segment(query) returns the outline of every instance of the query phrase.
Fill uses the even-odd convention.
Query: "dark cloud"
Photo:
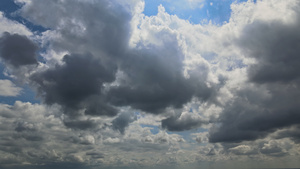
[[[112,87],[108,93],[108,100],[113,104],[119,106],[126,106],[130,105],[131,107],[155,114],[161,113],[164,109],[168,107],[181,108],[183,104],[189,102],[193,97],[197,97],[201,100],[209,100],[215,88],[210,88],[205,84],[207,76],[208,70],[205,64],[201,65],[190,72],[190,77],[185,77],[183,73],[183,54],[175,39],[170,42],[165,42],[165,46],[161,47],[158,46],[142,47],[138,50],[133,50],[129,52],[127,58],[122,63],[120,68],[123,72],[125,74],[120,85]],[[173,35],[167,35],[174,39]]]
[[[17,34],[11,34],[7,32],[6,31],[0,39],[0,57],[6,62],[16,67],[27,65],[30,65],[37,64],[36,54],[38,49],[37,45],[25,36],[24,36]]]
[[[87,108],[86,112],[87,114],[110,115],[116,115],[116,110],[101,102],[101,98],[95,96],[101,95],[103,84],[107,82],[111,82],[115,80],[115,75],[116,69],[113,65],[109,67],[104,65],[99,59],[94,59],[94,57],[90,54],[81,55],[77,54],[63,56],[64,65],[57,64],[54,68],[51,68],[43,72],[38,72],[31,76],[31,79],[35,84],[39,92],[39,95],[44,98],[45,103],[50,105],[56,103],[63,106],[67,112],[75,114],[78,109]],[[98,108],[102,105],[105,109]]]
[[[83,130],[95,128],[97,125],[94,121],[90,120],[79,120],[75,119],[77,120],[64,120],[64,122],[65,126],[70,128]]]
[[[96,159],[100,158],[104,158],[104,154],[99,152],[87,152],[86,154],[87,156],[91,156],[91,157]]]
[[[287,128],[300,123],[300,105],[299,107],[300,93],[299,91],[300,85],[299,75],[300,69],[300,34],[298,29],[300,25],[299,14],[294,23],[285,23],[278,21],[258,21],[246,26],[239,40],[239,45],[248,57],[255,58],[257,62],[249,67],[248,71],[249,83],[240,90],[235,93],[236,96],[234,100],[225,106],[224,110],[219,119],[220,125],[210,132],[210,142],[238,142],[246,140],[253,140],[264,137],[273,132],[279,129]],[[295,135],[291,134],[289,137],[293,138]]]
[[[251,65],[248,72],[250,81],[258,83],[265,83],[280,82],[284,83],[289,82],[296,79],[299,79],[300,75],[300,59],[299,55],[300,51],[300,32],[298,31],[300,24],[300,13],[297,19],[296,17],[296,22],[291,24],[283,23],[279,21],[263,22],[265,21],[256,21],[245,28],[241,37],[238,42],[244,52],[245,52],[246,56],[251,57],[256,59],[257,64]]]
[[[300,92],[293,86],[278,85],[272,86],[268,85],[264,87],[261,87],[244,89],[236,93],[238,97],[226,106],[219,119],[221,124],[216,130],[212,130],[210,136],[210,142],[239,142],[245,140],[253,140],[264,137],[270,133],[274,132],[274,131],[300,123],[300,108],[297,100],[300,100]]]
[[[27,132],[25,133],[19,133],[15,135],[14,134],[14,139],[24,139],[31,142],[40,142],[44,140],[43,136],[39,135],[39,133],[33,133]]]
[[[90,1],[74,1],[70,0],[60,1],[51,1],[44,3],[38,0],[34,0],[21,9],[22,15],[35,24],[56,30],[56,33],[62,38],[53,39],[51,43],[51,47],[58,51],[69,51],[73,53],[92,52],[102,53],[102,55],[97,57],[113,57],[115,58],[124,56],[123,55],[124,50],[128,47],[128,43],[130,36],[130,27],[131,29],[130,21],[132,16],[131,11],[114,0]],[[57,11],[54,14],[53,11]]]
[[[79,162],[49,162],[42,164],[38,164],[32,165],[34,164],[24,165],[20,165],[16,164],[12,165],[3,165],[3,168],[8,169],[51,169],[56,168],[73,169],[83,169],[83,168],[87,169],[91,169],[91,167],[83,164]],[[1,168],[1,164],[0,166]]]
[[[125,128],[129,126],[129,124],[137,119],[137,117],[134,113],[130,112],[122,112],[124,113],[120,113],[120,115],[112,121],[112,127],[115,131],[116,130],[120,131],[120,133],[124,134],[125,130]]]
[[[67,114],[76,114],[71,112],[75,112],[79,109],[85,109],[85,114],[90,115],[103,115],[112,116],[118,113],[116,106],[130,106],[135,109],[157,114],[162,112],[168,107],[180,108],[194,97],[200,98],[198,99],[205,101],[211,98],[215,89],[214,87],[208,87],[206,81],[209,68],[204,62],[197,67],[189,71],[190,77],[185,77],[183,73],[184,69],[183,61],[185,56],[177,42],[177,35],[167,30],[162,30],[156,33],[162,37],[162,46],[152,45],[145,46],[141,41],[136,48],[133,49],[128,47],[130,35],[130,26],[131,12],[125,9],[113,1],[90,2],[86,3],[78,1],[70,1],[48,2],[46,9],[55,9],[56,14],[51,13],[47,10],[41,12],[39,8],[33,8],[37,5],[43,6],[46,4],[34,0],[31,4],[27,5],[22,9],[23,15],[27,17],[33,22],[58,30],[57,32],[61,38],[53,39],[50,46],[57,51],[63,51],[67,50],[71,53],[83,53],[87,51],[92,54],[86,55],[66,55],[63,60],[65,64],[56,66],[41,73],[37,73],[30,78],[36,83],[40,94],[44,99],[45,103],[50,104],[56,103],[63,106]],[[110,86],[104,93],[102,89],[104,83],[110,83],[119,78],[115,75],[117,71],[122,72],[124,76],[120,78],[119,84]],[[66,7],[66,9],[56,9],[57,5]],[[33,14],[39,13],[41,16]],[[52,15],[58,15],[56,18]],[[47,20],[43,18],[51,18]]]
[[[195,117],[191,115],[193,114],[183,114],[185,115],[173,116],[172,116],[166,119],[162,120],[162,128],[166,129],[170,131],[181,131],[188,130],[199,127],[204,124],[208,124],[204,120],[199,117]]]

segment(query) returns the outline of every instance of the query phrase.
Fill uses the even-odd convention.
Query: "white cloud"
[[[3,12],[0,11],[0,34],[5,33],[3,32],[8,32],[12,34],[14,34],[16,33],[29,36],[32,35],[31,31],[24,25],[15,21],[10,20],[5,17]]]
[[[12,82],[10,80],[6,80],[0,79],[0,96],[16,96],[20,95],[20,94],[22,90],[22,88],[18,87]]]

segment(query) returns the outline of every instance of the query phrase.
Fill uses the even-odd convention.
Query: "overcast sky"
[[[0,169],[142,169],[190,169],[209,168],[213,169],[252,168],[300,168],[300,0],[294,0],[163,0],[0,0]]]

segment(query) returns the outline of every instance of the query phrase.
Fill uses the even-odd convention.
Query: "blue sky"
[[[163,0],[145,0],[145,5],[144,14],[148,16],[156,15],[158,11],[157,12],[157,8],[160,4],[164,6],[166,10],[169,14],[176,15],[180,18],[185,20],[189,20],[192,23],[197,24],[202,23],[206,23],[210,21],[215,24],[222,24],[229,21],[231,10],[230,6],[233,2],[238,3],[242,2],[246,2],[248,0],[207,0],[199,2],[196,6],[190,6],[187,1],[186,3],[184,0],[179,0],[175,2],[171,1]]]

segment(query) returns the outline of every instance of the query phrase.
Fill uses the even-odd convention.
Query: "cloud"
[[[27,65],[31,65],[36,64],[38,63],[36,57],[37,50],[38,48],[36,44],[35,44],[29,39],[25,36],[23,36],[16,34],[11,35],[11,34],[7,32],[6,31],[0,39],[0,55],[3,60],[9,64],[10,64],[16,67]]]
[[[164,128],[170,131],[181,131],[190,130],[199,127],[204,124],[208,124],[209,123],[202,118],[191,113],[184,113],[186,112],[182,113],[178,116],[172,116],[166,119],[162,120],[162,128]]]
[[[235,147],[229,149],[230,151],[231,152],[237,155],[246,155],[257,154],[257,150],[256,152],[251,146],[247,145],[239,145]]]
[[[120,113],[120,115],[112,121],[112,127],[114,130],[118,130],[119,131],[123,134],[124,134],[125,128],[129,126],[129,122],[130,123],[136,120],[137,119],[136,115],[133,115],[135,114],[130,112],[126,113],[128,112],[122,112],[124,113]]]
[[[4,14],[1,10],[0,12],[0,24],[1,22],[0,33],[3,34],[4,32],[8,32],[12,34],[19,34],[29,36],[33,34],[26,26],[22,24],[15,21],[9,20],[9,19],[5,17],[5,12]]]
[[[265,154],[269,156],[277,156],[275,157],[284,156],[288,153],[288,150],[292,148],[292,145],[287,141],[279,141],[271,140],[265,143],[264,143],[260,151],[263,154]]]
[[[257,64],[251,65],[248,71],[250,81],[258,83],[287,82],[298,79],[299,77],[299,59],[298,54],[300,49],[298,44],[300,40],[300,34],[297,28],[300,26],[300,14],[298,14],[295,23],[287,24],[283,23],[280,21],[272,21],[268,22],[260,21],[256,21],[250,25],[246,26],[238,42],[245,54],[249,57],[255,58]]]
[[[169,14],[160,5],[157,16],[147,17],[142,12],[144,1],[134,0],[127,2],[116,0],[108,1],[78,0],[50,1],[46,3],[38,0],[17,0],[23,3],[18,14],[34,24],[46,27],[47,31],[29,35],[25,33],[11,32],[3,36],[16,37],[31,45],[31,39],[39,42],[40,51],[34,49],[26,62],[15,57],[2,58],[9,70],[5,70],[19,80],[20,76],[13,73],[22,73],[27,83],[37,91],[41,104],[25,103],[18,101],[13,105],[0,104],[0,154],[1,167],[8,168],[26,163],[31,168],[71,167],[84,168],[144,168],[150,167],[169,168],[175,166],[191,167],[214,163],[218,161],[235,160],[242,160],[275,159],[277,164],[288,158],[297,158],[297,165],[299,154],[299,102],[298,46],[299,34],[296,28],[300,26],[297,8],[300,4],[293,0],[282,1],[278,0],[236,3],[232,4],[232,13],[230,21],[221,25],[196,25]],[[10,87],[17,88],[11,81],[1,80],[6,92]],[[29,60],[36,58],[37,51],[43,59],[43,63]],[[205,1],[188,1],[197,4],[201,4]],[[18,24],[0,17],[12,25]]]
[[[54,104],[56,103],[62,106],[66,109],[66,113],[68,113],[68,109],[70,109],[70,113],[76,114],[76,110],[85,109],[87,114],[94,115],[106,115],[110,116],[115,115],[117,111],[113,108],[108,105],[105,105],[105,103],[101,103],[101,93],[103,88],[103,84],[107,82],[111,82],[115,79],[114,75],[116,71],[114,67],[107,67],[98,59],[93,58],[93,55],[89,54],[84,55],[75,54],[71,55],[65,55],[63,59],[64,63],[63,65],[56,65],[55,67],[42,72],[37,72],[31,76],[31,80],[36,84],[37,88],[41,95],[44,99],[46,104]],[[97,106],[102,106],[104,109],[97,108]]]
[[[21,12],[22,16],[25,17],[32,22],[38,25],[51,29],[56,36],[56,38],[51,37],[51,46],[56,50],[67,51],[71,53],[84,53],[89,52],[100,58],[107,57],[121,57],[124,50],[130,37],[130,27],[131,11],[127,8],[126,3],[123,6],[115,0],[111,1],[105,0],[100,2],[94,1],[59,1],[43,3],[37,0],[33,0],[29,3],[27,3],[22,7]],[[78,8],[80,5],[80,14],[72,9]],[[55,15],[53,12],[55,10]]]
[[[0,79],[0,96],[18,96],[22,90],[22,88],[18,87],[12,82],[10,80],[6,80]]]
[[[277,139],[287,138],[291,138],[293,140],[297,143],[299,143],[300,141],[300,132],[299,130],[300,126],[298,125],[294,125],[294,126],[280,130],[276,133],[275,134],[274,138]]]
[[[52,50],[58,51],[67,51],[69,54],[63,57],[62,64],[57,64],[42,72],[38,72],[32,75],[31,79],[36,85],[41,96],[46,104],[52,104],[57,103],[65,108],[65,113],[70,115],[70,112],[84,109],[86,115],[103,115],[112,116],[116,115],[118,111],[116,107],[125,106],[155,114],[163,113],[164,110],[169,107],[180,108],[194,97],[204,101],[211,99],[215,90],[214,86],[210,87],[206,84],[209,68],[205,63],[200,64],[194,68],[188,71],[188,78],[184,73],[185,66],[183,48],[178,44],[177,34],[167,29],[163,29],[153,33],[157,36],[161,36],[161,45],[144,43],[143,41],[137,42],[138,46],[132,48],[128,45],[131,34],[130,30],[132,14],[131,11],[121,10],[121,6],[118,3],[105,1],[99,2],[85,2],[79,1],[73,2],[61,1],[59,5],[66,6],[66,10],[58,9],[57,14],[64,17],[56,17],[48,11],[38,11],[41,9],[33,6],[46,5],[37,1],[33,1],[22,8],[22,14],[33,22],[54,29],[57,36],[50,40],[50,46]],[[82,15],[72,12],[71,6],[81,6]],[[56,4],[51,2],[47,5],[47,9],[55,8]],[[43,17],[53,20],[50,25]],[[118,11],[115,14],[111,11]],[[65,13],[69,9],[70,13]],[[90,54],[81,54],[86,52]]]
[[[239,49],[244,52],[245,56],[255,59],[254,63],[250,64],[248,68],[248,80],[240,89],[234,90],[235,98],[226,105],[223,112],[219,117],[220,126],[212,130],[210,137],[210,142],[239,142],[247,140],[255,140],[259,138],[263,138],[279,129],[286,128],[299,124],[299,106],[296,100],[299,100],[300,94],[298,90],[299,86],[298,62],[299,63],[298,53],[300,52],[299,43],[300,41],[298,28],[299,24],[299,13],[295,11],[295,20],[292,22],[285,22],[278,20],[272,20],[268,21],[258,19],[253,21],[253,23],[246,25],[242,31],[240,36],[237,41]],[[294,11],[294,8],[289,9]],[[297,3],[298,8],[300,4]],[[294,137],[292,134],[290,137]]]
[[[91,156],[93,157],[91,158],[104,158],[104,154],[97,152],[87,152],[86,155]]]
[[[194,97],[199,97],[199,99],[208,100],[211,96],[214,89],[207,86],[204,82],[206,78],[207,68],[203,65],[199,66],[199,72],[202,71],[201,74],[191,74],[189,78],[185,77],[183,73],[183,62],[182,58],[183,56],[178,45],[171,43],[167,43],[162,47],[150,47],[150,49],[141,48],[144,50],[133,51],[127,58],[121,66],[121,69],[125,75],[122,84],[111,87],[108,93],[108,98],[111,103],[118,106],[127,106],[129,105],[133,108],[139,109],[147,112],[156,114],[161,113],[164,109],[168,107],[181,108],[183,104],[187,103]],[[168,34],[163,36],[169,36]]]
[[[75,129],[85,130],[95,128],[97,125],[94,121],[90,120],[81,120],[75,119],[77,120],[65,120],[64,122],[65,126],[70,128]]]
[[[299,92],[294,88],[283,85],[279,85],[274,88],[259,87],[247,89],[243,89],[235,94],[239,96],[226,106],[220,117],[221,126],[216,131],[212,130],[210,138],[210,142],[237,142],[245,140],[253,140],[264,137],[278,129],[298,124],[299,113],[299,105],[294,101],[299,99]],[[284,102],[278,100],[278,98],[282,98]]]

